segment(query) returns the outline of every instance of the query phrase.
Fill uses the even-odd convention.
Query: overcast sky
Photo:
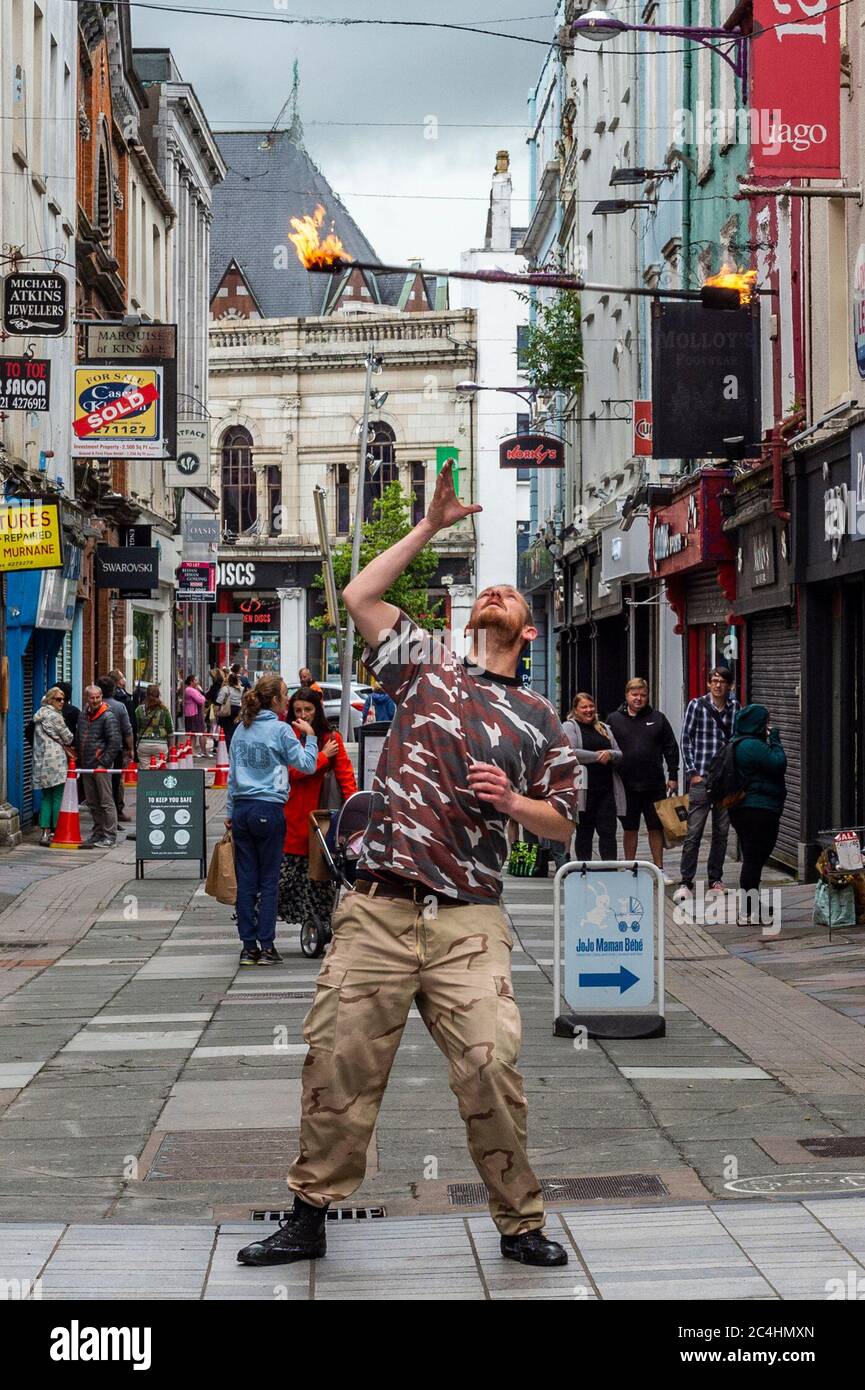
[[[220,9],[279,18],[305,13],[298,0],[209,0],[209,15],[156,14],[152,9],[132,8],[133,43],[137,47],[171,47],[183,77],[193,85],[214,131],[272,125],[290,91],[294,58],[300,63],[300,108],[308,151],[383,259],[400,261],[420,256],[428,267],[456,267],[461,250],[482,245],[491,177],[498,148],[509,148],[514,182],[513,224],[525,225],[527,206],[526,98],[539,75],[554,28],[555,0],[438,0],[434,7],[398,0],[319,0],[308,12],[320,17],[422,19],[480,25],[543,41],[531,43],[430,29],[277,25],[214,17]],[[208,0],[149,0],[150,5],[184,4],[204,8]],[[438,119],[438,139],[423,136],[428,116]]]

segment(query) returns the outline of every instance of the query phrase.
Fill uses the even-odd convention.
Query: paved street
[[[525,1024],[522,1062],[530,1104],[530,1155],[547,1188],[551,1229],[560,1228],[574,1255],[566,1270],[530,1273],[501,1262],[440,1055],[413,1010],[372,1142],[366,1182],[330,1229],[330,1255],[314,1269],[240,1270],[233,1252],[285,1207],[284,1171],[297,1143],[303,1023],[318,965],[301,957],[296,931],[283,930],[284,966],[239,972],[232,912],[203,895],[192,864],[148,864],[143,882],[134,882],[133,843],[91,854],[40,850],[32,838],[0,859],[0,1104],[0,1279],[42,1279],[42,1297],[493,1298],[824,1298],[834,1279],[865,1276],[865,1164],[865,939],[855,930],[828,935],[809,927],[811,888],[782,887],[783,930],[763,940],[738,929],[668,925],[666,1038],[575,1045],[552,1037],[552,881],[509,879],[506,895],[515,933],[514,982]],[[225,793],[207,793],[212,841],[221,825]],[[735,1193],[749,1179],[761,1179],[751,1197]]]

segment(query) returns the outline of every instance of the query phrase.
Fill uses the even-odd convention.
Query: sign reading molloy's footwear
[[[203,770],[157,769],[140,769],[136,802],[136,878],[143,877],[143,861],[160,859],[200,860],[203,877],[206,854],[205,786]]]

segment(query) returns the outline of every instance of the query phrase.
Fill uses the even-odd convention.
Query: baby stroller
[[[340,887],[349,890],[353,887],[363,840],[372,809],[372,792],[358,791],[347,798],[331,820],[330,827],[325,835],[319,823],[315,824],[314,831],[324,863],[332,881]],[[329,927],[320,933],[313,924],[304,924],[301,931],[300,942],[303,954],[314,959],[322,954],[332,935]]]

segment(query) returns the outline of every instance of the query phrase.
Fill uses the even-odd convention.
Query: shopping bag
[[[332,812],[325,810],[317,810],[309,813],[309,842],[308,877],[313,882],[328,882],[331,878],[322,850],[320,841],[316,830],[316,826],[320,827],[322,836],[326,837],[330,828]]]
[[[222,904],[235,905],[237,900],[237,888],[231,832],[227,830],[222,839],[215,845],[210,862],[204,892]]]
[[[689,799],[687,795],[682,795],[665,798],[654,803],[654,807],[662,825],[665,848],[673,848],[685,839],[687,832],[688,809]]]
[[[816,926],[823,926],[833,929],[851,927],[856,924],[856,913],[854,891],[852,885],[836,886],[822,880],[816,884],[812,924]]]

